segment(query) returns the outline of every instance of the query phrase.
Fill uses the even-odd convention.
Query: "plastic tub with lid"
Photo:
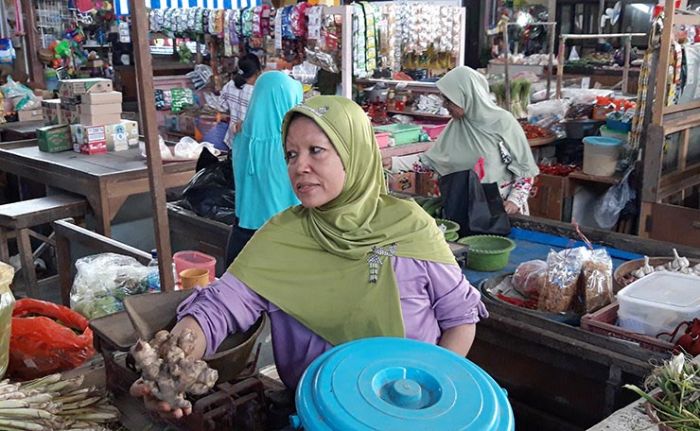
[[[700,277],[673,272],[655,272],[630,284],[618,292],[617,297],[619,304],[618,316],[619,320],[618,325],[628,330],[654,336],[662,332],[671,332],[682,322],[700,318]]]
[[[468,360],[438,346],[409,339],[381,337],[358,340],[335,347],[317,358],[307,369],[301,379],[296,392],[297,417],[292,417],[293,427],[307,431],[422,430],[514,431],[514,416],[505,392],[486,372]]]
[[[190,268],[205,269],[209,270],[209,280],[210,284],[215,279],[216,265],[216,258],[201,252],[189,250],[177,252],[173,256],[173,260],[175,264],[175,268],[178,275],[183,271]]]
[[[583,168],[583,172],[590,175],[599,176],[612,176],[615,172],[622,144],[622,140],[616,138],[595,136],[593,137],[585,137],[583,140],[584,147]]]

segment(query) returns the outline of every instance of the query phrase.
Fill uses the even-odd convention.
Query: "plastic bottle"
[[[148,284],[148,292],[160,292],[160,286],[159,265],[157,252],[156,248],[151,251],[151,260],[148,265],[149,271],[147,280]]]

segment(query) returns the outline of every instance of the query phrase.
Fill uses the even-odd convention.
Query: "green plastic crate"
[[[422,131],[422,127],[418,125],[408,124],[393,124],[391,125],[374,127],[376,132],[386,132],[391,133],[396,146],[418,142]]]

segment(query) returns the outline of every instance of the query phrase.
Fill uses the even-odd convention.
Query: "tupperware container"
[[[303,374],[296,392],[297,417],[292,417],[292,427],[309,431],[427,430],[514,431],[514,417],[505,391],[483,370],[467,359],[439,346],[414,340],[401,338],[378,337],[361,339],[337,346],[315,359]]]
[[[447,126],[448,122],[444,124],[432,124],[430,125],[426,124],[422,125],[422,127],[426,132],[432,141],[436,140]]]
[[[595,136],[593,137],[587,137],[583,139],[584,148],[583,167],[583,172],[590,175],[599,176],[610,176],[614,175],[622,144],[622,140],[614,138]]]
[[[395,146],[418,142],[422,131],[422,127],[418,125],[408,124],[393,124],[391,125],[374,127],[375,132],[386,132],[391,134],[394,140]]]
[[[173,255],[173,260],[175,264],[176,271],[178,275],[183,271],[190,268],[207,269],[209,272],[209,280],[210,284],[215,279],[216,265],[216,258],[200,252],[188,250],[178,252]]]
[[[618,292],[617,299],[620,304],[618,314],[618,326],[634,332],[654,336],[662,332],[672,332],[680,323],[700,317],[700,277],[673,272],[655,272],[630,284]]]
[[[390,146],[390,142],[391,134],[387,132],[376,132],[375,134],[375,138],[379,148],[385,148],[389,146]]]
[[[624,145],[628,140],[628,132],[621,132],[616,130],[610,129],[606,126],[602,126],[599,131],[601,136],[603,137],[616,138],[621,140]]]

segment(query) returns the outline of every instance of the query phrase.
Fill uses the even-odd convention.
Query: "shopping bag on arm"
[[[474,170],[469,170],[452,173],[440,178],[439,183],[440,192],[443,200],[443,217],[456,222],[460,225],[460,237],[479,234],[509,235],[511,228],[510,220],[504,208],[497,184],[493,183],[482,184]]]

